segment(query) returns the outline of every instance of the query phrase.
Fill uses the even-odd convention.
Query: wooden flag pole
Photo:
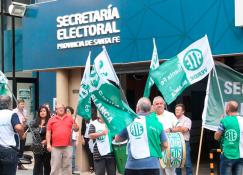
[[[202,145],[202,141],[204,132],[204,128],[202,126],[201,130],[200,141],[198,153],[198,156],[196,168],[196,175],[198,175],[200,161],[201,149]]]

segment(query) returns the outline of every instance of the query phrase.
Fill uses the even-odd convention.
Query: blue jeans
[[[192,175],[193,173],[191,159],[190,151],[191,152],[190,146],[190,142],[189,141],[185,141],[186,147],[186,160],[185,164],[186,170],[186,175]],[[177,175],[181,175],[182,173],[182,172],[181,168],[176,168],[176,173]]]
[[[17,151],[12,148],[8,148],[0,146],[0,174],[3,175],[16,175],[17,166],[18,160],[17,155]]]
[[[222,154],[220,158],[220,175],[227,175],[231,174],[232,171],[232,175],[242,175],[243,162],[243,158],[239,159],[229,159],[227,158]]]

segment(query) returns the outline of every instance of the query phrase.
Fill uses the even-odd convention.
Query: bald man
[[[226,105],[226,112],[227,116],[220,121],[220,124],[217,131],[216,131],[214,136],[216,140],[221,140],[223,154],[221,154],[220,161],[220,174],[223,175],[228,175],[232,173],[232,175],[242,175],[243,161],[243,117],[238,115],[238,103],[235,101],[229,101]]]

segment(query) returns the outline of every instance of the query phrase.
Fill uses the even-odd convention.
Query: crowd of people
[[[181,133],[184,140],[186,149],[185,166],[186,175],[192,175],[193,173],[190,152],[190,132],[192,124],[191,120],[185,116],[185,107],[182,103],[175,106],[175,114],[166,110],[166,104],[161,96],[155,97],[152,102],[147,98],[143,97],[138,100],[136,107],[137,118],[120,133],[116,135],[112,134],[96,109],[92,109],[92,120],[82,120],[81,130],[81,134],[77,133],[80,129],[75,117],[73,108],[62,104],[57,104],[55,108],[55,113],[51,114],[50,108],[48,104],[41,105],[34,120],[28,123],[28,119],[24,105],[24,100],[18,100],[16,109],[10,111],[10,106],[11,100],[9,96],[0,96],[0,172],[4,175],[15,175],[17,168],[22,170],[26,169],[19,160],[23,155],[26,137],[29,130],[32,135],[32,149],[34,156],[34,162],[33,175],[69,175],[79,173],[76,163],[76,149],[80,140],[87,154],[90,174],[94,172],[97,175],[116,175],[117,172],[115,154],[112,146],[112,141],[121,142],[128,139],[127,152],[127,158],[125,168],[125,175],[182,175],[182,168],[162,167],[161,162],[162,155],[170,144],[169,133]],[[222,119],[217,132],[215,132],[215,140],[221,140],[223,153],[221,155],[220,168],[221,175],[229,175],[232,171],[232,175],[241,175],[243,164],[243,118],[237,115],[238,103],[235,101],[229,101],[226,106],[226,112],[227,116]]]

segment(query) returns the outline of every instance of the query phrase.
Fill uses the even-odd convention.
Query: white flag
[[[150,77],[150,72],[153,70],[157,69],[159,66],[159,60],[158,56],[157,49],[154,37],[153,40],[153,45],[154,47],[151,61],[149,74],[147,79],[144,91],[144,95],[142,96],[147,97],[149,97],[151,88],[154,84],[154,82],[151,76]]]
[[[201,80],[210,73],[210,72],[214,66],[214,63],[211,51],[208,40],[207,35],[204,36],[204,37],[200,39],[193,43],[177,55],[177,56],[182,67],[185,73],[190,84],[196,83],[197,82]]]

